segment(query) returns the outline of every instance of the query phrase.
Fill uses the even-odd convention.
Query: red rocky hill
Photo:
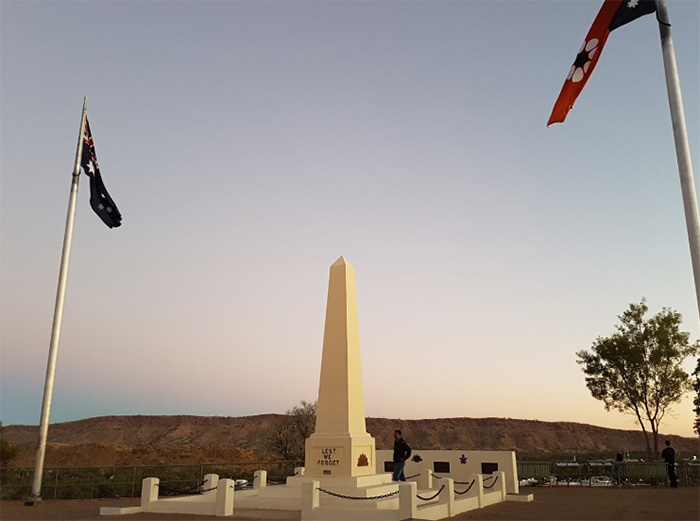
[[[161,416],[107,416],[50,425],[46,463],[48,467],[63,467],[192,463],[220,463],[264,460],[272,458],[265,440],[274,432],[282,415],[267,414],[243,417]],[[416,420],[367,418],[367,431],[375,437],[378,450],[392,447],[394,428],[402,429],[407,440],[414,449],[515,450],[520,459],[614,457],[617,452],[642,453],[646,450],[642,431],[611,429],[578,423],[490,418],[451,418]],[[38,426],[11,425],[2,428],[3,438],[19,448],[19,454],[10,464],[15,467],[33,467],[38,433]],[[699,439],[672,436],[661,436],[671,441],[682,457],[700,453]]]

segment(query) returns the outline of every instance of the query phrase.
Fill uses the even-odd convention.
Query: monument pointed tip
[[[345,258],[345,257],[341,255],[334,263],[333,265],[349,265],[349,263]]]

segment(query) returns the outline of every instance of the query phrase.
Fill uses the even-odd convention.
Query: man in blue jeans
[[[665,442],[666,447],[663,450],[661,454],[661,458],[665,460],[667,467],[667,471],[670,482],[670,488],[677,488],[677,482],[675,474],[675,450],[671,447],[671,443],[668,439]]]
[[[404,471],[405,463],[411,455],[411,449],[404,439],[403,440],[401,430],[397,429],[394,432],[394,448],[393,457],[394,467],[392,479],[394,481],[406,481]]]

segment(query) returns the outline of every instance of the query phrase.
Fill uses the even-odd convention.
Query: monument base
[[[344,489],[357,489],[373,487],[384,485],[392,483],[392,475],[388,473],[368,475],[364,476],[346,477],[310,476],[306,473],[302,476],[293,476],[287,477],[286,482],[287,486],[301,486],[303,482],[316,481],[320,482],[321,487],[336,487]]]
[[[305,451],[306,455],[305,462],[305,476],[322,478],[323,477],[351,478],[361,476],[375,475],[376,462],[375,457],[375,440],[367,433],[330,435],[325,434],[321,435],[313,434],[306,440]]]
[[[304,475],[291,476],[287,477],[285,485],[262,486],[252,491],[236,491],[236,504],[242,508],[261,508],[275,510],[302,510],[302,492],[304,484],[316,484],[320,493],[319,505],[331,508],[349,509],[354,512],[358,509],[379,510],[398,510],[398,499],[396,495],[398,483],[392,481],[391,474],[384,473],[364,476],[348,477],[312,477]]]

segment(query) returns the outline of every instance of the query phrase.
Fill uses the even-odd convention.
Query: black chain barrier
[[[181,490],[177,490],[169,489],[166,487],[162,487],[160,483],[155,484],[159,487],[159,494],[171,496],[188,495],[194,493],[203,493],[196,490],[204,485],[207,481],[202,481],[202,482],[194,486],[187,489]]]
[[[170,497],[176,496],[191,495],[200,495],[209,492],[213,491],[218,490],[218,486],[212,488],[201,490],[196,490],[200,487],[207,482],[203,482],[195,487],[179,491],[175,491],[171,489],[163,488],[160,487],[160,484],[156,484],[159,486],[159,492]],[[236,488],[232,485],[227,488]]]
[[[488,486],[484,485],[483,488],[485,489],[489,489],[493,487],[497,482],[498,480],[498,476],[496,476],[496,478],[493,482],[493,483]]]
[[[442,477],[438,476],[434,474],[433,475],[434,478],[440,480],[444,478]]]
[[[424,501],[429,501],[434,499],[437,497],[438,497],[445,487],[445,485],[443,485],[438,491],[436,494],[428,498],[425,498],[419,495],[416,495],[417,498]]]
[[[421,476],[420,472],[419,474],[416,474],[411,476],[407,476],[405,479],[407,480],[419,477],[420,476]]]
[[[489,475],[489,476],[483,478],[484,483],[485,481],[489,481],[490,480],[495,478],[493,477],[497,477],[493,475]]]
[[[454,493],[457,495],[463,495],[467,493],[471,489],[474,484],[476,480],[472,480],[467,489],[461,492],[459,492],[455,490]],[[459,483],[462,484],[467,484],[465,483]]]
[[[348,496],[336,493],[320,488],[316,489],[326,494],[336,497],[344,499],[357,500],[376,500],[383,499],[397,495],[399,492],[398,490],[393,492],[378,496],[368,497],[360,497]]]

